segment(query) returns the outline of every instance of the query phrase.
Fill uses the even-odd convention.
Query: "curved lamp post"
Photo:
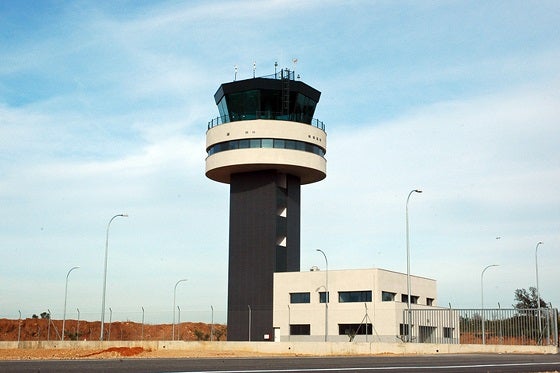
[[[172,335],[172,340],[175,340],[175,317],[176,299],[176,290],[179,283],[188,281],[186,280],[188,279],[182,279],[178,281],[177,281],[174,287],[173,307],[173,316]]]
[[[104,323],[105,311],[106,289],[107,274],[108,254],[108,248],[109,230],[111,223],[115,218],[120,217],[128,217],[128,214],[117,214],[112,217],[109,221],[106,232],[105,258],[104,261],[104,272],[103,287],[102,302],[101,325],[100,340],[103,341],[104,337]]]
[[[535,253],[535,261],[536,279],[537,299],[538,316],[539,324],[539,338],[541,338],[542,332],[541,318],[540,301],[539,280],[538,269],[538,265],[537,254],[539,245],[544,244],[542,243],[544,242],[540,241],[536,244]]]
[[[500,266],[496,264],[491,264],[493,265],[489,265],[484,268],[481,274],[481,299],[482,319],[482,343],[484,346],[485,342],[485,325],[484,304],[484,295],[483,278],[485,271],[490,268]]]
[[[328,277],[328,260],[326,255],[323,250],[319,249],[316,249],[316,251],[321,252],[324,257],[326,265],[326,275],[325,296],[325,343],[328,339],[328,306],[329,300]]]
[[[65,327],[66,310],[67,300],[67,296],[68,280],[70,273],[74,270],[80,268],[79,266],[76,266],[71,268],[68,272],[66,276],[65,289],[64,305],[63,314],[62,333],[62,335],[61,340],[64,341]]]
[[[411,310],[411,289],[410,266],[410,258],[409,235],[409,227],[408,206],[409,200],[412,193],[422,193],[422,190],[415,189],[410,191],[407,197],[406,204],[406,243],[407,265],[407,295],[408,317],[408,336],[407,341],[410,342],[412,341],[412,333]]]

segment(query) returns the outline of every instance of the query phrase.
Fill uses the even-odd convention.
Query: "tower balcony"
[[[224,122],[209,128],[206,135],[206,150],[208,154],[206,161],[206,176],[213,180],[229,184],[231,174],[267,170],[274,170],[299,177],[302,185],[319,181],[326,177],[326,134],[323,123],[319,126],[288,120],[256,119],[248,119],[239,121]]]

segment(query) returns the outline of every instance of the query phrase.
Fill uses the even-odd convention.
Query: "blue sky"
[[[229,188],[204,178],[206,124],[219,114],[212,97],[221,83],[233,81],[235,64],[239,67],[238,79],[251,78],[253,61],[258,76],[274,73],[274,66],[294,68],[304,82],[323,92],[315,116],[327,125],[327,179],[302,188],[301,270],[324,263],[316,247],[328,254],[330,270],[375,267],[406,272],[405,203],[409,191],[420,187],[425,193],[410,198],[411,273],[437,279],[440,305],[468,308],[480,307],[482,268],[499,263],[484,274],[485,305],[511,307],[515,289],[535,286],[535,247],[538,241],[539,282],[542,298],[559,306],[558,267],[560,260],[560,126],[560,3],[553,1],[345,1],[188,1],[111,1],[3,1],[0,5],[0,220],[0,317],[28,317],[50,309],[55,319],[62,316],[66,273],[74,266],[68,289],[68,317],[100,318],[106,224],[113,215],[124,212],[130,217],[114,219],[110,229],[107,303],[117,319],[139,320],[144,306],[147,322],[171,321],[174,283],[185,277],[176,294],[183,320],[210,321],[210,306],[214,307],[216,321],[225,322],[226,303]]]

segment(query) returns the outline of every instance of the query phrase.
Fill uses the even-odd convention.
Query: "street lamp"
[[[175,316],[176,298],[176,290],[179,283],[187,281],[187,279],[182,279],[178,281],[177,281],[174,287],[173,307],[173,316],[172,335],[172,340],[175,340],[174,336],[175,334]]]
[[[144,332],[144,325],[145,315],[145,311],[143,306],[141,306],[142,312],[142,319],[141,336],[141,340],[143,340]]]
[[[65,288],[64,306],[63,313],[62,333],[62,335],[61,340],[64,341],[65,321],[66,314],[67,296],[68,279],[71,272],[76,269],[81,268],[78,266],[74,266],[76,267],[72,267],[68,272],[66,277]]]
[[[19,344],[21,335],[21,312],[22,311],[18,310],[19,315],[18,324],[18,346],[19,348]]]
[[[104,263],[104,276],[103,285],[102,304],[101,325],[100,340],[103,341],[104,335],[104,323],[105,311],[106,289],[107,272],[108,256],[108,248],[109,228],[112,221],[117,217],[128,217],[128,214],[117,214],[112,217],[109,221],[106,232],[105,258]]]
[[[180,340],[180,333],[181,315],[180,307],[181,306],[177,305],[178,314],[177,329],[177,335],[178,335],[177,339]]]
[[[110,341],[111,328],[112,324],[112,309],[113,308],[109,307],[109,315],[110,313],[109,322],[109,326],[107,340]]]
[[[327,341],[328,331],[328,326],[327,328],[328,322],[328,316],[327,289],[325,285],[320,285],[319,287],[314,290],[319,294],[319,300],[320,298],[320,290],[323,289],[325,290],[325,339],[324,337],[325,342]],[[290,312],[290,307],[288,304],[288,308]]]
[[[328,306],[329,300],[328,277],[328,260],[326,255],[324,251],[320,249],[316,249],[316,251],[321,252],[324,257],[326,265],[326,275],[325,296],[325,343],[328,339]]]
[[[537,254],[539,245],[543,244],[544,243],[540,241],[536,244],[535,253],[535,260],[536,278],[537,298],[538,317],[539,323],[539,338],[541,338],[542,332],[541,318],[540,301],[539,283],[538,268]]]
[[[211,343],[213,341],[214,327],[214,309],[212,305],[210,306],[211,310],[211,326],[210,335],[210,339]]]
[[[484,292],[483,283],[483,277],[486,270],[492,267],[496,267],[500,265],[494,264],[490,265],[489,265],[484,268],[481,274],[481,298],[482,318],[482,343],[484,346],[485,342],[485,325],[484,306],[484,295],[483,290]]]
[[[412,193],[422,193],[422,190],[415,189],[410,191],[407,197],[406,204],[406,242],[407,264],[407,295],[408,317],[408,342],[411,342],[412,338],[411,308],[411,289],[410,266],[410,258],[409,235],[409,229],[408,206],[409,200]]]
[[[79,331],[80,315],[80,311],[78,307],[77,310],[77,318],[76,335],[76,340],[79,340]]]
[[[249,343],[251,341],[252,323],[252,313],[251,306],[249,305],[247,305],[248,309],[248,339]]]

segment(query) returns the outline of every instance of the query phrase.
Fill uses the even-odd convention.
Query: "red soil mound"
[[[227,334],[226,325],[218,324],[211,325],[203,323],[186,322],[175,325],[174,332],[171,324],[144,324],[133,322],[113,322],[104,324],[104,340],[119,341],[144,340],[172,340],[172,335],[177,340],[189,341],[206,340],[226,340]],[[18,336],[20,341],[55,340],[62,340],[62,320],[53,320],[47,319],[29,318],[20,320],[0,319],[0,341],[18,341]],[[99,321],[65,320],[64,340],[99,340],[101,328]]]
[[[130,348],[126,347],[113,347],[104,350],[85,355],[82,357],[89,357],[102,354],[105,353],[115,353],[119,355],[120,356],[125,356],[127,357],[137,355],[145,351],[142,347],[134,347]]]

